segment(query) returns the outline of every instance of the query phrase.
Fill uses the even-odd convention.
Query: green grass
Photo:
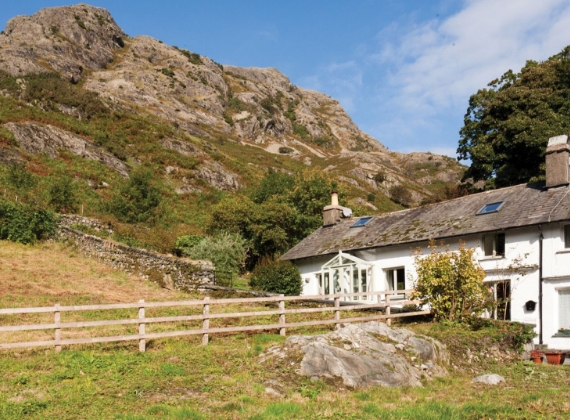
[[[566,366],[538,365],[521,361],[501,362],[481,355],[493,346],[504,349],[515,344],[509,334],[513,332],[503,324],[480,325],[476,330],[462,326],[428,323],[415,321],[405,321],[402,326],[422,334],[436,337],[447,345],[456,368],[450,368],[450,375],[425,382],[424,387],[348,389],[335,379],[313,380],[296,374],[295,356],[282,362],[269,360],[260,364],[260,354],[270,347],[284,343],[285,338],[271,331],[263,333],[211,334],[209,346],[202,346],[199,336],[148,341],[146,353],[137,352],[137,342],[67,346],[58,354],[51,348],[20,349],[0,352],[0,419],[7,419],[251,419],[496,419],[524,419],[567,418],[570,414],[570,368]],[[0,241],[0,307],[48,306],[58,302],[68,305],[127,302],[143,297],[148,301],[184,300],[190,296],[177,292],[165,291],[136,277],[116,272],[94,261],[82,258],[74,249],[50,242],[27,246]],[[471,383],[472,378],[483,373],[497,373],[505,377],[506,383],[494,387]],[[106,313],[86,312],[82,316],[90,320],[108,317],[133,317],[136,311],[118,310]],[[183,308],[158,308],[146,311],[148,316],[164,316],[194,312]],[[0,317],[0,324],[36,323],[40,314],[17,317],[17,322],[6,316]],[[263,306],[231,304],[219,310],[230,312],[269,309]],[[328,332],[332,327],[310,328],[288,329],[287,334],[316,334]],[[480,359],[470,362],[464,356],[468,349]],[[288,316],[287,321],[308,320],[307,315]],[[237,320],[242,325],[254,323],[259,320],[246,318]],[[266,387],[274,388],[281,396],[266,394]],[[137,328],[129,327],[133,334]],[[157,328],[173,328],[166,325]]]

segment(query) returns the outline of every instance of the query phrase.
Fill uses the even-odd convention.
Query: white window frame
[[[384,270],[388,287],[388,290],[395,291],[402,290],[406,290],[406,275],[405,266],[401,266],[397,267],[392,267]],[[403,289],[398,288],[398,274],[397,274],[400,269],[403,274]],[[405,299],[405,294],[394,294],[389,297],[392,299]]]
[[[372,291],[373,268],[373,264],[349,254],[340,251],[338,255],[333,258],[323,265],[317,276],[319,280],[319,294],[354,293],[364,293]],[[344,300],[365,301],[370,301],[373,297],[368,295],[361,296],[345,297]]]
[[[497,280],[485,282],[486,286],[487,284],[492,291],[493,299],[496,302],[498,298],[497,295],[497,286],[500,284],[508,284],[508,288],[509,292],[507,299],[509,299],[509,308],[506,310],[511,314],[505,321],[510,321],[512,317],[512,304],[511,306],[512,298],[512,288],[511,279],[507,279]],[[491,317],[496,320],[498,319],[498,308],[494,307]]]
[[[493,232],[489,233],[486,233],[482,235],[481,247],[483,252],[484,257],[489,258],[501,258],[505,256],[506,250],[506,237],[505,232]],[[502,254],[498,248],[500,235],[503,237],[503,245]]]
[[[558,295],[557,298],[558,308],[557,312],[558,318],[558,325],[557,332],[561,328],[570,329],[570,288],[560,288],[556,290]],[[565,298],[568,302],[563,302],[562,295],[568,296]],[[566,318],[567,319],[563,320],[563,310],[566,314]],[[566,303],[566,305],[563,304]],[[566,306],[566,308],[563,307]]]

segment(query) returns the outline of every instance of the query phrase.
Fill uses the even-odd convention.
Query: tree
[[[471,165],[465,173],[463,179],[486,180],[486,188],[501,187],[544,179],[544,159],[547,142],[550,137],[570,132],[570,45],[558,54],[541,63],[529,60],[519,73],[508,71],[500,78],[489,83],[489,88],[480,90],[470,97],[469,104],[460,133],[460,140],[457,152],[460,159],[471,159]]]
[[[48,187],[49,200],[48,205],[57,212],[63,212],[65,213],[77,211],[78,202],[77,197],[77,188],[72,178],[64,174],[60,174],[60,175],[52,179]]]
[[[417,274],[412,299],[418,299],[429,305],[436,319],[452,321],[460,321],[465,318],[481,314],[483,310],[492,308],[492,302],[489,290],[483,282],[485,275],[484,270],[473,259],[474,249],[469,249],[461,242],[458,252],[451,252],[447,247],[444,251],[438,250],[433,241],[430,244],[431,252],[428,256],[417,255],[415,259],[415,266]]]
[[[122,185],[119,190],[113,197],[111,201],[108,205],[109,210],[120,220],[130,223],[141,222],[145,222],[155,215],[155,211],[161,202],[161,190],[151,169],[143,167],[138,167],[131,172],[129,181]]]
[[[322,225],[322,208],[329,204],[331,191],[336,190],[336,184],[323,174],[315,171],[305,171],[293,176],[273,171],[269,171],[258,187],[250,192],[249,197],[241,196],[227,198],[213,207],[208,229],[211,233],[226,231],[241,234],[246,240],[251,251],[246,264],[249,269],[253,268],[262,257],[276,258]]]

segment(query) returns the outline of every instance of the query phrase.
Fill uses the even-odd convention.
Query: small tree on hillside
[[[411,298],[422,300],[424,304],[428,303],[437,320],[459,321],[474,315],[480,315],[484,310],[492,308],[492,302],[489,290],[483,282],[485,275],[484,270],[476,264],[473,257],[474,249],[465,247],[461,242],[458,251],[452,252],[447,248],[443,251],[439,251],[432,240],[430,244],[431,252],[428,256],[416,255],[415,262],[417,277],[415,283],[415,289]]]

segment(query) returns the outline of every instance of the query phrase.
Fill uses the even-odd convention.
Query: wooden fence
[[[284,336],[287,328],[379,320],[385,319],[389,326],[392,318],[430,314],[430,310],[391,313],[392,308],[402,308],[406,305],[414,305],[422,302],[403,299],[389,299],[394,294],[401,296],[411,292],[411,290],[304,296],[281,296],[251,298],[209,299],[166,302],[146,302],[96,305],[70,306],[62,306],[26,308],[10,308],[0,309],[0,315],[53,313],[53,323],[39,324],[0,326],[0,332],[16,332],[36,330],[54,330],[54,339],[22,342],[0,342],[0,349],[22,348],[42,346],[54,346],[57,352],[65,345],[128,341],[135,340],[139,341],[139,350],[144,352],[146,348],[146,341],[152,339],[193,335],[202,335],[202,345],[208,345],[209,334],[235,332],[266,330],[277,330]],[[61,322],[61,313],[66,312],[111,310],[112,309],[138,309],[138,317],[130,319],[69,322]],[[138,334],[85,338],[73,338],[63,339],[61,335],[62,329],[110,326],[115,325],[138,325]],[[278,322],[271,324],[222,327],[210,328],[210,320],[215,319],[237,318],[263,316],[276,315]],[[251,312],[219,313],[210,313],[211,305],[229,304],[272,303],[278,303],[278,310],[262,310]],[[147,324],[184,321],[202,321],[202,327],[196,329],[149,333],[144,332]],[[191,307],[202,306],[202,314],[146,318],[145,310],[151,308]],[[298,322],[286,322],[286,315],[330,312],[333,318]],[[323,307],[286,309],[285,302],[318,300],[329,299],[332,305]],[[341,319],[341,312],[351,310],[372,310],[383,310],[383,313]],[[376,297],[376,303],[361,304],[356,301],[340,301],[344,298],[354,298],[359,296]]]

